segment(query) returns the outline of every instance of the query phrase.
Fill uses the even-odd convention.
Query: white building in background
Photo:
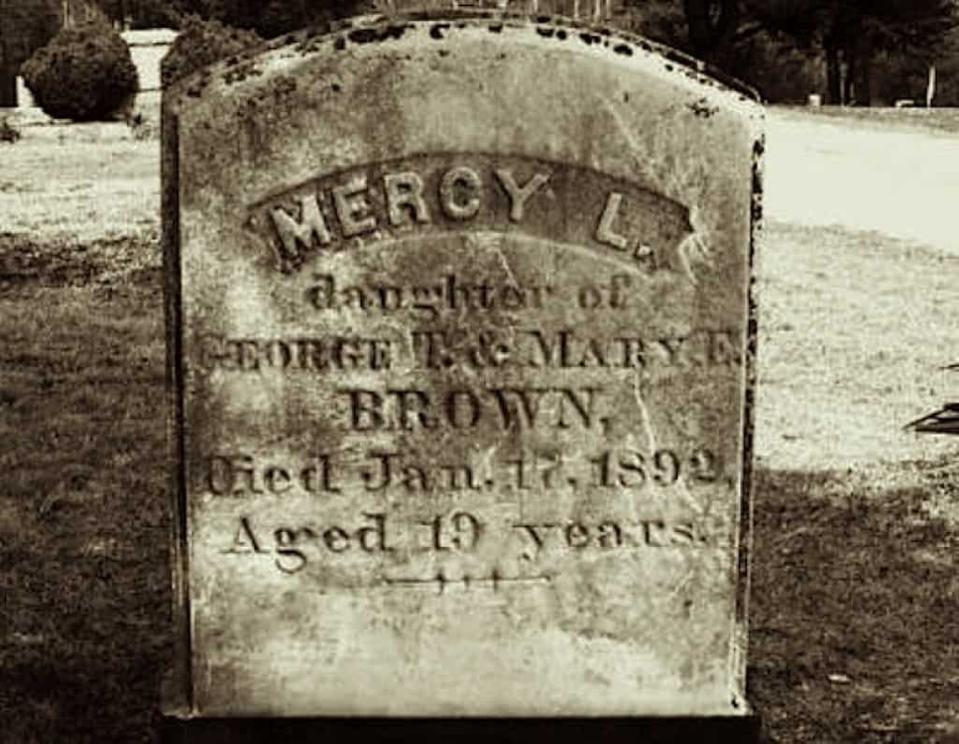
[[[139,77],[139,89],[141,93],[160,91],[161,86],[160,67],[161,60],[176,37],[177,33],[174,29],[126,30],[120,34],[130,47],[131,56]]]

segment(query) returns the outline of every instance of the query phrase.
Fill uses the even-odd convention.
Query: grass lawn
[[[0,740],[6,742],[151,741],[157,696],[157,672],[170,654],[164,409],[164,355],[161,304],[156,280],[148,284],[56,287],[33,285],[4,291],[0,297],[0,460],[5,475],[0,492],[0,629]]]
[[[891,487],[851,488],[842,474],[760,470],[756,488],[749,674],[750,700],[759,710],[774,741],[784,744],[826,742],[937,742],[959,721],[959,575],[956,570],[959,536],[956,526],[931,515],[926,501],[937,489],[955,500],[959,478],[959,462],[946,467],[922,466],[919,485],[905,488]]]
[[[776,742],[936,742],[959,720],[959,441],[905,434],[901,425],[943,403],[945,376],[936,369],[957,358],[949,345],[959,317],[954,282],[956,259],[937,250],[868,231],[794,224],[772,219],[767,227],[761,275],[762,317],[749,694]],[[98,146],[128,148],[115,180],[97,178],[95,150],[79,150],[52,188],[62,195],[95,179],[94,199],[71,201],[55,216],[36,168],[51,169],[71,151],[27,140],[0,153],[20,164],[0,174],[0,226],[0,257],[0,499],[0,742],[155,742],[161,670],[171,653],[168,574],[163,314],[155,216],[155,142]]]

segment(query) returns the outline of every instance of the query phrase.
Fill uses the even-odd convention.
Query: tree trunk
[[[723,54],[733,38],[739,21],[739,0],[682,0],[687,25],[689,42],[694,54],[705,61],[714,62]]]
[[[855,82],[857,74],[858,62],[855,52],[848,48],[843,50],[843,56],[845,60],[845,73],[843,81],[843,92],[842,101],[843,105],[853,105],[856,97]]]
[[[7,69],[6,66],[0,66],[0,108],[15,108],[18,106],[17,85],[17,77],[14,71]]]
[[[872,103],[872,87],[871,83],[872,73],[871,55],[867,54],[858,60],[856,72],[856,77],[854,82],[857,105],[870,107]]]
[[[872,98],[872,59],[873,51],[871,43],[862,34],[858,34],[855,44],[856,45],[855,56],[856,64],[853,74],[853,83],[857,105],[864,106],[871,106]]]
[[[831,45],[826,47],[827,87],[827,100],[829,104],[836,105],[840,105],[842,101],[841,69],[840,65],[839,52],[837,47]]]
[[[10,50],[6,40],[0,36],[0,108],[16,108],[18,104],[17,95],[17,67],[12,63]],[[0,5],[0,13],[5,12],[4,8]]]

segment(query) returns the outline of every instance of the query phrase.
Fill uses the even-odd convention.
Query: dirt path
[[[767,117],[768,141],[766,168],[766,215],[775,220],[808,226],[837,226],[858,230],[875,230],[889,236],[923,243],[955,255],[959,253],[959,134],[872,125],[858,121],[841,123],[794,111],[772,109]]]

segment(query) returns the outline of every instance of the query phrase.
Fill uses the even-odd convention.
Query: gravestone
[[[561,717],[743,719],[751,713],[744,694],[754,328],[751,294],[752,237],[757,218],[762,111],[750,96],[701,74],[686,59],[639,38],[559,20],[449,12],[362,18],[210,69],[166,93],[164,130],[165,241],[177,513],[175,571],[180,644],[171,712],[180,717]]]

